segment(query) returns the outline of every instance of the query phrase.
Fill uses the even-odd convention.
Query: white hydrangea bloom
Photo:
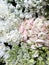
[[[12,43],[12,41],[17,43],[18,42],[20,41],[20,37],[21,37],[18,30],[17,31],[17,27],[18,23],[15,21],[12,22],[8,21],[4,23],[6,25],[1,24],[3,25],[0,24],[0,39],[1,43],[3,41],[9,41],[7,42],[11,41]]]
[[[0,1],[0,18],[2,18],[7,17],[9,13],[7,3],[3,1]]]
[[[15,7],[11,4],[9,2],[8,7],[10,12],[13,13],[15,11]]]
[[[15,12],[15,7],[11,4],[7,4],[7,1],[3,0],[5,1],[1,0],[0,5],[0,42],[6,42],[13,43],[11,42],[15,43],[13,42],[19,43],[21,35],[20,37],[20,35],[18,30],[17,30],[20,23],[19,20],[19,18],[17,18],[16,19],[15,14],[14,10]],[[20,21],[21,21],[22,20],[20,20]]]
[[[6,40],[9,42],[15,43],[13,42],[18,43],[19,43],[21,37],[18,31],[16,30],[12,30],[10,33],[6,34]]]
[[[16,5],[16,10],[18,14],[17,14],[17,16],[20,16],[20,18],[22,18],[23,19],[23,17],[20,16],[21,14],[25,14],[25,16],[24,17],[27,19],[28,18],[32,17],[32,16],[35,16],[35,13],[36,11],[39,12],[40,9],[41,9],[41,6],[39,6],[43,2],[42,0],[21,0],[19,1],[19,0],[15,0],[16,3],[18,4]],[[22,9],[23,12],[19,13],[19,11]],[[24,11],[23,11],[23,6],[25,8]],[[28,13],[28,14],[25,14],[25,13]],[[32,9],[32,12],[31,9]],[[27,16],[30,15],[30,16]],[[37,7],[39,7],[37,8]],[[40,9],[39,8],[40,8]],[[29,10],[28,10],[29,9]],[[29,11],[29,12],[28,12]],[[31,12],[31,13],[30,12]],[[30,13],[30,14],[29,13]]]
[[[0,43],[0,57],[2,57],[5,53],[5,47],[3,43]]]

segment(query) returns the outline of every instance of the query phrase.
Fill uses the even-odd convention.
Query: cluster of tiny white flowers
[[[6,55],[6,51],[11,49],[8,48],[10,47],[4,47],[6,46],[2,43],[4,42],[0,42],[0,58]],[[7,54],[7,56],[8,56],[8,55]]]
[[[15,18],[15,16],[14,12],[11,11],[15,9],[15,7],[10,4],[6,4],[8,3],[5,1],[3,1],[1,0],[0,5],[0,42],[6,42],[4,41],[8,42],[12,42],[10,43],[15,42],[19,42],[21,37],[19,33],[18,28],[20,21],[19,23],[19,19]]]
[[[36,9],[38,7],[38,10],[41,8],[41,6],[39,6],[40,3],[42,3],[42,0],[38,0],[38,1],[37,0],[20,0],[20,1],[19,0],[15,0],[16,3],[17,3],[16,8],[15,8],[16,10],[15,11],[17,12],[16,14],[18,15],[18,13],[20,18],[24,18],[25,17],[25,18],[32,18],[32,16],[34,16],[35,15]],[[22,12],[23,8],[25,8],[24,12]],[[19,11],[19,12],[18,12]]]
[[[5,0],[0,0],[0,43],[1,41],[0,46],[0,58],[4,56],[4,59],[8,57],[8,54],[5,52],[10,49],[8,46],[6,48],[5,45],[2,43],[7,42],[9,44],[17,43],[18,44],[20,42],[21,38],[21,36],[18,30],[19,25],[21,21],[17,16],[16,18],[14,13],[15,7],[11,4],[7,4],[7,1]],[[19,22],[19,20],[20,20],[20,21]]]
[[[0,57],[2,57],[5,53],[5,47],[3,43],[0,43]]]
[[[0,3],[0,19],[3,19],[9,15],[7,3],[6,2],[1,0]]]

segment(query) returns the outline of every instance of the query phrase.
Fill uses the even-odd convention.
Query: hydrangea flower
[[[45,18],[41,16],[41,17],[38,18],[36,19],[35,20],[32,18],[32,19],[26,20],[24,22],[22,22],[22,24],[20,25],[20,29],[19,30],[22,36],[22,39],[23,41],[28,42],[29,39],[31,42],[34,42],[34,43],[41,43],[41,44],[45,44],[45,45],[49,43],[49,33],[48,33],[49,30],[48,30],[48,28],[47,28],[49,26],[49,22],[45,20]],[[48,22],[46,23],[46,22]],[[48,24],[47,23],[48,23]]]
[[[14,42],[20,42],[21,35],[19,33],[18,28],[20,24],[21,21],[20,18],[16,17],[14,11],[15,11],[15,7],[11,4],[10,3],[6,3],[8,2],[4,0],[5,1],[1,0],[0,5],[0,42],[5,42],[9,41],[7,42],[11,41],[12,44],[12,40]],[[19,21],[20,19],[20,23]],[[7,37],[7,38],[6,39],[6,37]]]

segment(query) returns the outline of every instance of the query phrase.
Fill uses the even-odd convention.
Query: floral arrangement
[[[0,0],[0,65],[49,65],[49,20],[46,20],[45,16],[44,18],[45,14],[47,17],[47,13],[49,16],[48,8],[49,10],[49,3],[48,3],[49,1],[47,0],[43,1],[45,0]],[[46,6],[47,9],[43,8]],[[42,15],[42,16],[39,15],[43,14]],[[47,7],[46,5],[47,3]],[[46,10],[46,14],[45,12]]]

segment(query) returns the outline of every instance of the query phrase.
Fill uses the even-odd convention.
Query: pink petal
[[[27,40],[27,31],[25,29],[22,35],[23,39],[26,40]]]
[[[20,33],[23,33],[24,31],[24,26],[22,24],[19,29]]]

